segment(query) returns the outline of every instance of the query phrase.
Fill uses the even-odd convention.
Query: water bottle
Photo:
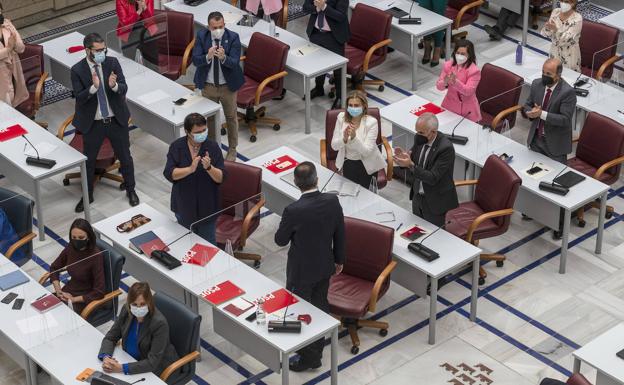
[[[135,62],[139,64],[139,65],[143,65],[143,57],[140,49],[137,49],[135,55]]]
[[[264,300],[260,298],[257,302],[256,317],[256,321],[258,325],[264,325],[266,322],[266,314],[264,310]]]
[[[518,42],[518,44],[516,50],[516,63],[517,65],[521,65],[523,60],[523,48],[521,42]]]
[[[269,28],[269,36],[274,37],[276,36],[276,26],[274,21],[271,17],[270,19]]]

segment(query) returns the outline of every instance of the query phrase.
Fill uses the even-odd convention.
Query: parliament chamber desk
[[[621,11],[610,13],[612,14],[610,14],[598,20],[602,23],[608,25],[621,31],[624,32],[624,10],[619,10]]]
[[[341,93],[346,96],[346,79],[347,59],[324,48],[311,43],[306,39],[277,26],[274,31],[278,34],[275,38],[291,47],[286,61],[286,70],[288,74],[284,79],[284,88],[300,96],[305,97],[305,133],[309,134],[311,130],[311,101],[310,97],[311,83],[315,77],[332,71],[336,69],[342,69]],[[195,25],[202,28],[207,28],[207,20],[210,12],[219,11],[223,13],[227,28],[239,34],[242,47],[247,49],[252,33],[259,32],[269,35],[269,23],[259,19],[253,27],[236,25],[237,23],[246,12],[233,6],[228,2],[220,0],[209,0],[197,6],[191,6],[184,4],[183,0],[175,0],[163,5],[167,9],[194,14]],[[344,96],[341,101],[344,108],[345,100]]]
[[[202,292],[228,280],[245,291],[242,297],[251,301],[281,288],[281,286],[249,266],[221,250],[204,266],[185,263],[173,270],[169,270],[154,260],[136,252],[129,247],[129,239],[151,230],[166,243],[179,239],[170,245],[170,254],[179,260],[197,243],[211,245],[195,234],[188,234],[188,230],[166,215],[144,203],[137,206],[98,222],[93,225],[96,234],[127,258],[123,269],[137,279],[149,282],[154,290],[164,292],[178,299],[194,311],[199,312],[198,300],[203,301],[212,308],[213,326],[215,332],[264,364],[276,373],[282,373],[282,384],[289,384],[289,357],[300,348],[327,335],[331,335],[331,385],[337,385],[337,350],[339,322],[335,319],[312,305],[300,299],[298,303],[289,306],[288,311],[297,314],[310,314],[313,323],[302,326],[301,334],[283,333],[269,333],[266,327],[244,319],[255,311],[255,306],[237,317],[223,309],[230,301],[216,306],[203,298]],[[115,226],[140,213],[152,220],[129,233],[118,233]],[[267,322],[276,318],[268,314]]]
[[[350,0],[350,8],[352,9],[359,3],[361,3],[384,10],[395,7],[411,14],[412,18],[421,18],[421,24],[399,24],[398,18],[393,17],[390,35],[390,39],[392,39],[391,47],[411,58],[412,68],[412,81],[411,90],[417,90],[417,82],[418,64],[420,60],[418,53],[418,42],[425,36],[440,30],[446,31],[445,46],[445,52],[451,52],[452,20],[419,6],[416,1],[402,0]]]
[[[391,276],[392,280],[425,299],[428,280],[430,284],[429,344],[434,344],[436,332],[437,294],[438,280],[446,275],[459,270],[472,263],[472,280],[470,318],[473,322],[476,318],[479,262],[481,250],[443,230],[438,231],[426,240],[426,245],[441,255],[436,261],[429,262],[409,252],[407,248],[409,242],[399,235],[414,225],[422,226],[430,232],[435,230],[436,226],[362,187],[356,197],[346,196],[339,196],[344,215],[365,220],[394,228],[401,226],[399,230],[394,233],[393,258],[398,264]],[[311,160],[288,147],[284,146],[248,161],[247,163],[263,169],[263,194],[268,208],[280,216],[285,206],[299,199],[301,193],[299,189],[282,179],[286,175],[294,173],[293,169],[276,174],[263,167],[265,163],[287,154],[298,163]],[[315,162],[317,170],[319,190],[331,179],[326,192],[345,183],[353,183]],[[377,214],[392,212],[393,221]],[[388,221],[381,222],[384,218]]]
[[[620,324],[607,331],[572,353],[574,360],[574,364],[573,373],[580,373],[581,362],[584,362],[596,369],[597,373],[595,385],[620,385],[624,384],[624,359],[617,357],[616,353],[624,349],[624,324]]]
[[[128,86],[127,97],[132,123],[166,143],[170,143],[184,135],[183,124],[185,116],[194,111],[206,117],[216,116],[218,126],[220,105],[206,98],[200,97],[193,101],[189,100],[183,106],[175,106],[173,101],[183,97],[188,99],[192,91],[182,85],[177,83],[150,69],[131,60],[108,48],[108,55],[115,57],[119,60]],[[71,90],[71,67],[85,57],[84,51],[69,53],[65,50],[69,47],[82,45],[84,36],[78,32],[73,32],[42,43],[47,61],[46,66],[49,70],[53,79]]]
[[[600,198],[600,208],[595,253],[600,255],[602,246],[608,186],[590,177],[570,189],[567,195],[562,196],[539,189],[539,182],[544,181],[551,181],[565,166],[541,154],[531,151],[525,146],[505,136],[489,130],[483,129],[481,125],[465,119],[455,131],[456,135],[468,136],[469,140],[465,146],[454,144],[457,157],[455,171],[456,179],[464,179],[462,160],[470,166],[469,180],[475,177],[478,171],[484,165],[486,158],[492,154],[498,155],[505,153],[514,157],[509,164],[523,181],[515,202],[514,209],[553,229],[559,229],[560,208],[564,210],[563,229],[559,273],[565,273],[569,237],[572,212]],[[408,149],[413,146],[417,116],[409,111],[430,102],[424,98],[414,95],[380,109],[381,116],[392,123],[393,145]],[[448,110],[437,115],[440,125],[439,131],[447,135],[451,134],[453,128],[462,117]],[[550,171],[539,179],[525,173],[526,169],[530,168],[534,162],[541,163]],[[565,172],[575,170],[566,167]]]
[[[21,310],[11,310],[12,304],[0,304],[2,315],[0,319],[0,348],[26,371],[26,382],[30,385],[37,385],[37,365],[50,375],[55,384],[85,384],[74,378],[86,368],[101,370],[101,363],[97,357],[103,335],[67,306],[60,305],[42,314],[30,305],[33,301],[50,292],[0,253],[0,276],[20,269],[29,279],[29,282],[5,291],[0,291],[0,297],[4,298],[7,293],[13,292],[25,300]],[[164,385],[164,382],[151,372],[137,375],[112,374],[112,376],[131,382],[145,378],[145,384]],[[115,352],[115,357],[122,362],[131,362],[135,360],[118,347]]]
[[[42,242],[45,238],[45,225],[41,192],[41,184],[47,179],[59,174],[71,171],[74,167],[80,167],[82,193],[84,204],[84,213],[86,220],[90,221],[90,210],[86,177],[86,157],[48,131],[7,104],[0,101],[0,128],[6,128],[19,123],[27,132],[26,137],[37,149],[40,153],[40,157],[56,160],[56,164],[50,169],[28,165],[26,161],[27,156],[26,152],[36,154],[24,138],[18,137],[0,143],[0,172],[15,184],[24,190],[34,198],[39,236]],[[43,151],[46,146],[50,149],[49,153]]]

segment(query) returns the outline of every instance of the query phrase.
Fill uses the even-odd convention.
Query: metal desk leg
[[[38,384],[37,371],[37,366],[34,361],[27,357],[26,377],[27,383],[29,385],[36,385]]]
[[[522,41],[522,45],[525,46],[527,45],[528,30],[529,18],[530,1],[525,1],[524,4],[523,22]]]
[[[337,349],[338,345],[338,329],[337,327],[332,331],[331,340],[331,385],[338,385],[338,363],[337,365],[338,357]]]
[[[446,32],[445,47],[446,57],[449,58],[451,57],[451,51],[452,29],[452,24],[447,27]]]
[[[412,84],[411,88],[412,90],[416,90],[418,62],[417,58],[418,46],[418,41],[420,38],[420,36],[412,36],[411,46],[412,56]]]
[[[282,357],[281,361],[282,368],[281,366],[282,374],[282,385],[288,385],[289,383],[289,353],[283,352],[282,353]]]
[[[605,221],[606,208],[607,204],[607,191],[601,196],[600,205],[599,220],[598,225],[596,243],[595,253],[600,255],[602,246],[603,236]]]
[[[437,299],[438,279],[431,277],[430,282],[430,306],[429,329],[429,342],[430,346],[435,344],[435,335],[436,331],[435,329],[436,323],[437,303]]]
[[[89,222],[91,222],[90,207],[87,180],[86,165],[86,161],[83,161],[80,166],[81,180],[82,189],[83,197],[83,202],[85,219]]]
[[[40,185],[38,180],[34,182],[35,190],[35,194],[34,198],[36,207],[37,217],[37,221],[39,236],[39,240],[44,242],[45,238],[45,229],[43,215],[43,210],[40,197]]]
[[[581,362],[580,359],[579,359],[575,357],[574,359],[573,368],[573,373],[580,373]]]
[[[310,135],[311,131],[311,111],[310,84],[310,80],[306,76],[304,79],[304,87],[305,109],[305,133]]]
[[[477,308],[478,292],[479,266],[480,268],[480,255],[472,262],[472,283],[471,296],[470,319],[472,322],[476,321]]]
[[[341,108],[346,108],[347,87],[347,80],[346,76],[347,70],[347,65],[346,63],[342,66],[341,73]]]
[[[564,210],[563,229],[562,243],[561,250],[559,274],[565,274],[567,254],[568,248],[569,234],[571,218],[571,210]]]

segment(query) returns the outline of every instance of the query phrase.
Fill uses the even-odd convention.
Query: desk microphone
[[[566,170],[568,166],[564,166],[564,168],[555,176],[551,182],[541,181],[538,186],[540,190],[547,191],[558,195],[565,196],[569,192],[569,188],[568,188],[557,183],[553,180],[562,174],[562,172]]]
[[[479,105],[480,110],[482,109],[482,105],[485,103],[497,98],[508,93],[524,87],[524,83],[520,85],[515,87],[488,98],[480,102]],[[487,129],[488,127],[491,131],[492,130],[496,128],[484,124],[482,129]]]
[[[328,180],[325,184],[320,190],[321,194],[322,193],[329,183],[334,176],[341,171],[340,169],[336,169],[332,174]]]
[[[25,134],[21,135],[34,150],[37,156],[36,157],[27,156],[26,161],[28,165],[40,167],[44,168],[49,169],[55,166],[56,161],[52,159],[42,158],[39,155],[37,148],[29,141]]]
[[[419,242],[413,242],[408,245],[408,249],[409,251],[430,262],[434,260],[439,258],[439,254],[431,249],[424,245],[423,244],[424,241],[444,227],[452,221],[448,221],[440,226],[435,230],[426,236]]]
[[[301,333],[301,321],[286,321],[289,306],[291,303],[293,298],[292,290],[285,289],[290,296],[288,299],[287,305],[284,312],[283,321],[269,321],[268,326],[268,332],[287,333]]]
[[[416,0],[412,0],[411,3],[409,11],[409,17],[405,18],[399,18],[398,21],[399,24],[421,24],[421,18],[412,18],[411,15],[412,9],[414,4]]]
[[[462,118],[455,126],[452,131],[452,133],[449,137],[447,134],[447,138],[452,142],[456,144],[464,145],[468,142],[468,137],[464,136],[456,135],[454,134],[455,130],[471,113],[471,111],[468,111],[466,115],[462,117]]]

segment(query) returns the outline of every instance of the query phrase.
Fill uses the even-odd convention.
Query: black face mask
[[[417,134],[415,138],[415,141],[416,145],[423,145],[429,142],[429,140],[427,137],[420,134]]]
[[[4,22],[4,15],[0,14],[0,24],[1,26]]]
[[[77,251],[81,251],[85,249],[86,249],[88,243],[88,239],[76,239],[72,238],[71,240],[71,244]]]
[[[546,75],[542,75],[542,84],[545,86],[551,86],[553,83],[554,85],[554,79],[552,76]]]

